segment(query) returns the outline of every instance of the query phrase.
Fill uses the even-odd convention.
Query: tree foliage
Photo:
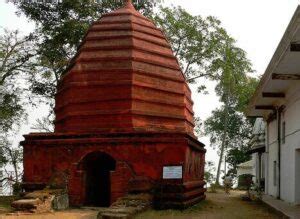
[[[220,155],[223,139],[224,129],[226,128],[227,132],[225,141],[224,146],[224,158],[226,155],[226,162],[229,164],[230,168],[228,171],[234,175],[236,174],[237,165],[244,162],[248,161],[251,157],[245,153],[250,149],[249,142],[251,138],[252,134],[252,121],[246,118],[243,113],[239,112],[234,108],[230,108],[227,116],[228,120],[227,127],[224,127],[225,111],[224,106],[217,109],[212,112],[212,116],[208,118],[205,122],[205,133],[210,136],[210,141],[213,148],[218,150]]]
[[[24,94],[22,87],[22,85],[24,89],[24,84],[22,84],[22,77],[27,73],[31,73],[35,66],[31,62],[34,55],[34,51],[31,44],[32,36],[25,37],[21,37],[19,31],[10,31],[5,29],[1,32],[0,39],[0,131],[2,134],[7,132],[11,130],[14,124],[19,124],[24,116],[24,104],[22,101],[22,97]]]
[[[17,147],[12,147],[12,143],[8,140],[9,138],[7,135],[3,136],[2,134],[0,137],[0,166],[4,168],[4,173],[2,177],[0,180],[1,184],[5,184],[9,182],[13,182],[14,184],[18,184],[21,182],[22,172],[20,166],[23,157],[22,154],[23,153],[21,148]],[[11,174],[8,172],[6,168],[7,166],[11,166],[13,169],[13,173]]]
[[[228,150],[240,147],[248,142],[251,135],[252,126],[246,118],[243,113],[247,104],[255,89],[257,84],[257,79],[249,77],[248,74],[253,72],[251,62],[247,59],[246,52],[237,46],[235,40],[228,36],[223,38],[224,42],[223,43],[224,47],[220,47],[220,56],[213,62],[208,71],[218,75],[218,82],[215,89],[216,93],[223,105],[222,107],[212,112],[212,116],[205,122],[206,133],[210,135],[211,144],[218,147],[220,156],[217,171],[216,184],[219,184],[219,180],[221,171],[221,163]]]
[[[245,153],[250,149],[249,142],[251,138],[252,134],[252,129],[253,123],[252,119],[247,119],[242,112],[236,108],[241,106],[238,104],[234,106],[230,106],[226,109],[225,105],[213,111],[211,116],[205,121],[205,134],[210,136],[210,141],[213,148],[217,149],[220,157],[219,160],[218,171],[220,175],[221,169],[221,164],[223,160],[224,156],[226,156],[226,161],[230,166],[229,172],[235,174],[236,174],[236,169],[238,164],[242,163],[249,160],[250,156]],[[219,184],[218,179],[215,183]]]
[[[227,148],[238,148],[242,145],[245,145],[251,137],[252,133],[251,134],[252,126],[242,113],[237,112],[235,108],[230,107],[227,115],[225,111],[224,106],[212,111],[212,116],[208,118],[205,122],[205,133],[210,135],[210,142],[214,148],[219,148],[223,140],[223,133],[225,128],[228,130],[226,137],[226,144]],[[227,128],[224,123],[226,115],[228,117],[228,121]]]
[[[204,178],[206,182],[206,183],[211,184],[213,184],[215,179],[215,178],[214,174],[215,170],[214,162],[210,161],[209,161],[205,163],[205,167]]]
[[[230,168],[228,172],[235,177],[237,173],[237,166],[240,164],[250,160],[251,159],[251,155],[247,153],[250,148],[249,142],[247,142],[246,145],[239,145],[239,147],[229,149],[226,158],[226,162],[229,164]]]
[[[213,80],[217,80],[218,76],[216,71],[209,71],[212,67],[211,65],[215,63],[220,55],[220,47],[223,47],[223,38],[227,37],[227,33],[221,26],[221,22],[213,16],[205,17],[191,15],[187,11],[180,7],[160,7],[160,11],[155,15],[154,19],[159,27],[161,27],[166,35],[172,46],[173,52],[179,61],[184,74],[189,82],[194,82],[195,79],[202,78],[204,77]],[[203,84],[199,84],[199,92],[203,91],[207,87]]]
[[[0,178],[0,182],[4,182],[4,185],[9,182],[19,183],[21,175],[19,165],[22,159],[22,153],[20,149],[12,146],[9,135],[15,132],[20,124],[25,120],[26,116],[25,109],[26,89],[25,76],[31,73],[35,68],[34,61],[35,51],[32,46],[32,35],[23,38],[18,31],[11,31],[3,29],[0,35],[0,166],[4,168],[5,172],[3,178]],[[6,171],[6,166],[12,166],[14,170],[12,175]]]

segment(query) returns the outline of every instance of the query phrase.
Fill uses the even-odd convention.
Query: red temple
[[[130,192],[144,192],[155,191],[156,202],[170,206],[188,206],[205,198],[204,178],[205,146],[197,140],[193,132],[194,126],[191,93],[184,76],[167,40],[161,30],[156,27],[151,20],[147,19],[134,9],[129,0],[125,7],[103,16],[90,27],[70,67],[62,79],[57,92],[55,112],[56,116],[54,133],[34,133],[25,136],[25,140],[22,144],[24,148],[24,188],[28,191],[46,186],[54,175],[65,173],[70,202],[73,205],[108,206],[119,198]]]

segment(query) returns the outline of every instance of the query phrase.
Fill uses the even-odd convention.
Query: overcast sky
[[[208,15],[217,17],[225,28],[237,41],[238,45],[248,53],[248,57],[252,62],[257,74],[263,74],[279,42],[299,3],[299,0],[165,0],[166,4],[180,5],[193,15],[209,16]],[[19,29],[24,33],[29,33],[34,28],[33,24],[28,23],[24,17],[17,17],[15,14],[15,7],[11,4],[7,4],[5,0],[0,0],[0,26],[12,29]],[[192,86],[193,94],[193,99],[195,103],[194,109],[197,116],[204,120],[208,117],[213,109],[220,105],[217,98],[213,93],[213,85],[209,82],[210,89],[210,95],[203,96],[196,93],[195,86]],[[43,115],[42,110],[38,109],[31,113],[29,117],[29,124],[22,128],[20,135],[30,132],[30,124],[37,118]],[[207,160],[216,161],[216,152],[209,147],[209,137],[204,137],[199,139],[206,144],[208,149]]]

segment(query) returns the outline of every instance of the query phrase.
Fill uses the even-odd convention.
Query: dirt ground
[[[31,215],[33,214],[28,215],[24,214],[16,215],[17,214],[11,215],[3,214],[2,216],[0,213],[0,219],[46,219],[96,219],[98,214],[98,211],[94,210],[84,209],[70,209],[66,211],[52,212],[54,213],[41,214]]]
[[[244,201],[239,197],[245,192],[237,191],[232,191],[230,195],[226,195],[222,190],[217,193],[207,193],[207,199],[196,205],[184,211],[167,210],[163,211],[158,211],[150,210],[137,216],[136,219],[197,219],[248,219],[277,219],[282,218],[261,203]],[[35,215],[30,215],[11,216],[5,215],[4,210],[1,215],[1,204],[0,207],[0,219],[25,219],[29,218],[40,219],[54,219],[58,218],[69,219],[93,219],[97,218],[98,211],[89,209],[72,209],[65,211],[56,212],[52,213]]]
[[[282,218],[274,212],[261,203],[255,202],[243,201],[240,196],[246,192],[239,191],[231,191],[230,195],[225,194],[222,190],[217,193],[207,193],[207,199],[199,204],[188,209],[184,211],[173,211],[175,210],[157,211],[151,210],[137,216],[138,219],[197,219],[250,219],[277,219]]]

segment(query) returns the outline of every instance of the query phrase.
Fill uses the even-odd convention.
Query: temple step
[[[132,195],[133,194],[120,198],[114,203],[109,208],[101,210],[98,215],[98,219],[122,219],[133,218],[133,216],[150,208],[152,204],[152,196],[148,194],[140,194]]]
[[[12,202],[11,206],[18,211],[32,211],[37,209],[38,205],[42,204],[42,201],[39,199],[22,199],[20,200],[19,200]]]

